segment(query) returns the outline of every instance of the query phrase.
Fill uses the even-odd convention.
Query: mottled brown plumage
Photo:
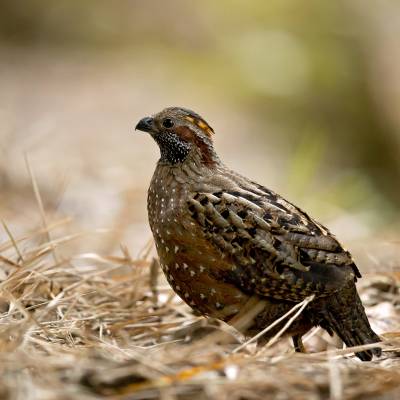
[[[213,130],[199,115],[187,109],[174,107],[165,109],[153,117],[143,118],[135,128],[150,133],[162,151],[148,193],[148,207],[149,219],[161,265],[168,281],[179,296],[190,306],[202,314],[229,322],[250,304],[251,299],[261,299],[263,308],[246,329],[248,333],[254,333],[266,327],[308,296],[315,295],[314,299],[287,332],[292,335],[296,350],[302,350],[301,336],[314,326],[321,326],[331,334],[335,331],[348,346],[379,342],[379,337],[372,331],[354,284],[360,274],[350,255],[328,230],[297,207],[272,191],[238,174],[225,166],[215,152],[212,141]],[[369,360],[381,351],[376,349],[356,353],[361,360]]]

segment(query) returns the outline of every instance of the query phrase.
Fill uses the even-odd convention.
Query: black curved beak
[[[138,122],[135,128],[135,130],[139,130],[145,132],[153,132],[154,128],[153,119],[152,117],[144,117]]]

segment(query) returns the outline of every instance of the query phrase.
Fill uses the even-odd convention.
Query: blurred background
[[[99,233],[77,244],[84,251],[115,252],[123,242],[135,256],[151,237],[147,222],[146,191],[158,157],[158,149],[147,135],[133,131],[138,120],[167,106],[177,105],[191,108],[202,115],[214,127],[217,150],[228,165],[285,196],[329,226],[353,252],[362,270],[398,268],[400,205],[400,7],[399,1],[341,0],[333,2],[276,0],[251,2],[232,0],[190,2],[183,0],[118,1],[88,0],[84,2],[61,0],[3,0],[0,16],[0,217],[15,235],[40,225],[40,216],[25,158],[34,172],[49,220],[56,215],[72,217],[71,232],[82,230]]]

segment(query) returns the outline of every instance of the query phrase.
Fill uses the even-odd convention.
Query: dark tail
[[[318,300],[318,305],[319,325],[331,334],[334,332],[339,336],[348,347],[374,343],[381,341],[377,334],[372,330],[354,283],[350,282],[348,286],[336,294],[323,299]],[[370,361],[374,355],[381,356],[381,348],[373,348],[365,351],[355,353],[357,357],[363,361]]]

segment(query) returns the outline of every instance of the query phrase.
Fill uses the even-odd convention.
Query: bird
[[[243,329],[252,335],[263,330],[298,304],[312,296],[311,300],[285,333],[291,337],[296,351],[305,352],[302,336],[314,327],[320,326],[332,336],[335,332],[348,347],[381,342],[379,336],[372,330],[356,288],[356,282],[361,275],[351,255],[329,230],[298,207],[273,191],[234,171],[223,163],[215,150],[213,140],[214,130],[198,113],[183,107],[168,107],[153,115],[140,119],[135,129],[150,134],[159,147],[160,155],[148,190],[147,203],[148,217],[162,271],[175,293],[197,313],[233,324],[237,317],[252,311],[257,303],[262,305]],[[354,354],[364,362],[382,354],[378,344]],[[265,334],[267,339],[283,327],[281,323]]]

